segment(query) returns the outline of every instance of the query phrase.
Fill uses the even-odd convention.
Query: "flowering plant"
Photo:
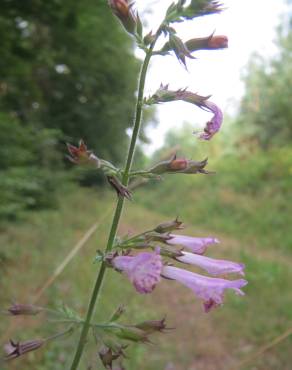
[[[165,319],[146,321],[141,323],[121,324],[119,321],[123,313],[123,308],[119,307],[106,323],[93,323],[92,319],[98,297],[100,294],[106,270],[111,268],[124,275],[129,279],[138,294],[150,294],[163,279],[174,280],[191,289],[197,298],[202,300],[205,313],[223,304],[225,290],[231,290],[240,295],[244,295],[242,289],[248,282],[242,278],[234,279],[225,278],[229,274],[244,275],[244,264],[203,256],[210,249],[220,242],[214,237],[197,237],[177,234],[183,227],[182,222],[177,219],[159,224],[148,230],[137,235],[117,238],[117,232],[123,209],[125,199],[130,200],[133,195],[129,188],[129,183],[132,178],[139,177],[156,178],[162,175],[173,174],[210,174],[206,168],[207,160],[195,161],[175,156],[155,164],[147,170],[132,171],[133,158],[141,124],[143,110],[146,106],[180,100],[191,104],[212,114],[203,131],[197,135],[200,140],[211,140],[221,127],[223,118],[222,110],[206,96],[202,96],[182,88],[176,91],[170,90],[168,85],[161,85],[151,97],[144,97],[144,87],[150,60],[154,56],[163,56],[173,53],[181,64],[186,67],[187,59],[194,59],[193,53],[199,50],[214,50],[228,47],[228,40],[226,36],[213,34],[203,38],[194,38],[184,42],[178,35],[174,27],[176,23],[190,21],[197,17],[220,13],[223,9],[219,1],[209,0],[177,0],[168,7],[165,16],[157,30],[145,34],[141,20],[133,2],[129,0],[108,0],[109,6],[124,28],[135,41],[138,47],[146,53],[139,77],[138,92],[133,129],[125,165],[122,169],[101,158],[88,149],[82,139],[77,147],[68,143],[69,158],[75,165],[87,165],[94,171],[102,171],[110,184],[117,193],[118,197],[107,244],[103,252],[99,252],[95,259],[100,265],[85,319],[81,318],[76,312],[67,308],[54,311],[32,305],[16,304],[7,309],[9,315],[35,315],[44,313],[61,315],[61,322],[70,324],[66,330],[49,338],[33,340],[21,343],[11,340],[5,347],[5,360],[11,360],[31,351],[36,350],[55,338],[72,333],[76,328],[81,327],[81,333],[70,370],[76,370],[79,366],[84,349],[88,339],[88,333],[91,328],[99,346],[99,357],[106,369],[112,369],[113,362],[119,361],[124,357],[128,342],[145,343],[150,341],[149,337],[156,332],[162,332],[167,330]],[[189,270],[189,266],[195,266],[212,276],[202,275]],[[168,39],[162,48],[156,49],[157,40],[164,37]]]

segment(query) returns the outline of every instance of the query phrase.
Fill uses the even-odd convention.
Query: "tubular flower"
[[[210,98],[201,96],[185,89],[181,89],[174,91],[168,89],[168,85],[161,85],[154,95],[145,100],[145,104],[149,105],[162,103],[164,102],[179,101],[179,100],[196,105],[198,107],[206,111],[213,113],[212,119],[207,123],[203,133],[199,134],[199,138],[205,140],[209,140],[218,132],[221,127],[223,120],[223,114],[220,108],[214,103],[208,100]]]
[[[194,38],[189,40],[184,43],[185,47],[188,51],[190,53],[201,50],[216,50],[221,49],[228,48],[228,37],[224,35],[215,35],[211,35],[206,37],[198,38]],[[171,50],[171,46],[169,42],[167,42],[160,51],[159,53],[162,55],[168,54]]]
[[[211,275],[218,276],[216,275],[221,275],[229,273],[239,273],[240,275],[244,275],[244,271],[245,265],[241,263],[236,263],[231,261],[215,259],[203,256],[196,254],[185,252],[181,252],[181,256],[176,257],[177,260],[184,263],[193,265],[198,266],[205,270]]]
[[[213,113],[213,115],[212,119],[208,122],[207,123],[203,133],[199,134],[199,138],[205,140],[210,140],[219,130],[222,124],[223,120],[223,114],[220,108],[215,104],[209,101],[205,101],[203,107]]]
[[[169,279],[175,280],[188,287],[194,292],[196,296],[204,301],[204,305],[205,313],[216,307],[223,304],[224,294],[225,289],[230,289],[234,290],[236,294],[240,295],[244,295],[244,293],[240,288],[244,287],[247,283],[245,279],[233,280],[234,281],[223,279],[206,277],[186,270],[175,267],[169,266],[164,266],[162,272],[162,276]]]
[[[186,236],[182,235],[170,234],[171,239],[167,240],[167,244],[174,245],[180,245],[185,248],[196,254],[204,254],[208,246],[212,244],[218,244],[219,240],[215,238],[211,237],[200,238],[196,237]]]
[[[142,294],[151,293],[157,284],[160,280],[160,276],[162,268],[162,262],[161,257],[158,253],[144,252],[134,256],[118,256],[113,258],[112,263],[113,267],[120,271],[125,273],[133,284],[135,288],[138,292]]]
[[[228,48],[228,37],[224,35],[212,35],[210,36],[201,38],[197,38],[191,39],[185,42],[185,44],[189,51],[192,52],[200,50],[214,50]]]

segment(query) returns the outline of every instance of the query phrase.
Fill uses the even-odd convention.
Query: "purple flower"
[[[162,276],[166,278],[176,280],[189,288],[193,290],[193,291],[197,297],[203,299],[205,312],[211,311],[209,310],[222,304],[223,304],[224,294],[225,289],[230,289],[234,290],[236,294],[241,295],[245,294],[239,289],[243,287],[247,284],[247,281],[243,279],[235,280],[232,281],[223,279],[207,277],[182,269],[176,267],[168,266],[164,266],[162,272]]]
[[[126,273],[130,281],[131,281],[138,292],[143,294],[152,292],[156,285],[160,280],[160,276],[162,269],[162,263],[161,256],[157,253],[144,252],[134,256],[118,256],[113,259],[112,264],[116,269]]]
[[[220,108],[215,104],[209,101],[205,101],[202,107],[203,107],[213,113],[213,116],[211,120],[207,122],[205,129],[204,127],[204,132],[199,135],[199,138],[203,140],[210,140],[219,130],[222,124],[223,120],[223,114]]]
[[[203,132],[199,134],[199,138],[203,140],[210,140],[219,130],[222,124],[223,120],[223,114],[220,108],[214,103],[208,100],[209,96],[204,97],[192,92],[185,89],[181,89],[174,91],[168,89],[168,85],[161,85],[154,95],[145,100],[145,104],[149,105],[180,100],[189,103],[193,104],[204,110],[208,111],[213,113],[213,117],[206,125]]]
[[[182,256],[178,256],[176,259],[181,262],[201,267],[210,274],[215,276],[230,273],[238,273],[244,276],[244,268],[245,268],[244,264],[225,260],[219,260],[203,256],[196,254],[186,252],[182,252]]]
[[[208,237],[202,238],[188,236],[171,234],[170,233],[171,239],[167,240],[167,243],[173,245],[180,245],[188,249],[194,253],[199,254],[204,254],[204,253],[209,245],[212,244],[219,243],[218,239],[212,237]]]

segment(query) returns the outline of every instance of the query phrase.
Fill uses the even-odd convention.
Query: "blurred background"
[[[229,36],[229,50],[198,52],[185,71],[172,56],[153,58],[146,89],[146,96],[156,90],[161,83],[169,83],[172,89],[187,87],[203,95],[212,95],[212,100],[224,108],[225,120],[221,132],[210,142],[199,142],[192,133],[209,119],[208,114],[180,102],[146,110],[134,167],[142,170],[174,153],[198,160],[209,157],[208,169],[216,171],[216,175],[166,176],[160,182],[150,181],[136,189],[133,202],[128,202],[120,228],[120,234],[139,232],[178,215],[187,226],[185,234],[217,237],[222,241],[211,256],[245,262],[248,282],[244,299],[227,295],[224,307],[206,315],[192,293],[174,283],[162,282],[151,296],[138,296],[128,282],[110,270],[95,320],[106,319],[119,303],[128,303],[122,322],[129,322],[160,318],[166,314],[169,325],[177,329],[154,339],[155,345],[131,346],[125,365],[127,369],[200,370],[290,370],[292,361],[291,347],[292,341],[292,236],[291,232],[292,210],[292,9],[288,1],[228,0],[224,14],[204,18],[177,28],[182,39],[211,35],[212,31]],[[81,137],[98,156],[122,166],[129,142],[141,54],[110,12],[105,1],[33,0],[29,1],[1,0],[0,27],[0,261],[1,310],[14,301],[24,303],[35,301],[53,307],[65,304],[84,314],[97,268],[93,263],[96,250],[104,248],[116,197],[100,175],[73,166],[66,158],[66,142],[77,144]],[[3,369],[21,369],[56,370],[68,368],[77,335],[9,363]],[[55,334],[56,327],[43,321],[2,316],[0,324],[1,345],[9,339],[23,340]],[[156,27],[170,1],[139,0],[137,4],[147,30]],[[88,346],[81,369],[102,368],[97,361],[97,348]],[[65,259],[93,224],[92,234],[67,265]],[[54,278],[57,268],[63,272]]]

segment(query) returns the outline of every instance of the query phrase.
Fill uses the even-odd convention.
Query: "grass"
[[[189,290],[174,282],[165,281],[159,284],[152,295],[138,296],[127,280],[113,271],[109,271],[95,320],[106,319],[119,303],[126,303],[127,311],[120,322],[130,323],[159,318],[166,314],[169,325],[177,329],[154,338],[155,345],[131,346],[126,364],[127,370],[173,370],[233,370],[241,360],[251,355],[262,345],[268,342],[292,325],[291,263],[292,257],[286,244],[274,249],[272,241],[278,238],[278,230],[266,229],[266,235],[262,235],[263,220],[257,229],[250,217],[256,208],[264,216],[264,209],[269,209],[268,203],[259,210],[264,198],[236,192],[226,188],[212,192],[202,187],[203,180],[191,177],[179,185],[175,196],[169,191],[173,184],[173,179],[168,177],[162,186],[156,188],[155,197],[143,189],[137,190],[134,202],[127,204],[127,211],[120,228],[120,234],[143,230],[179,214],[187,224],[186,233],[196,235],[214,235],[220,238],[222,243],[211,251],[209,255],[243,261],[247,266],[247,277],[249,281],[244,299],[228,293],[225,306],[207,315],[202,312],[201,305]],[[84,315],[98,266],[93,261],[97,248],[103,250],[111,218],[110,213],[115,198],[112,193],[73,188],[63,197],[61,209],[40,212],[30,215],[26,223],[9,225],[0,235],[0,252],[2,257],[1,306],[5,307],[13,299],[23,302],[30,301],[34,294],[92,224],[109,212],[109,216],[102,222],[95,235],[67,267],[55,283],[47,290],[40,303],[55,306],[63,302]],[[23,359],[11,363],[0,370],[17,369],[59,370],[68,368],[77,335],[64,341],[55,342],[44,350],[31,353]],[[0,323],[2,341],[10,338],[23,339],[52,334],[55,330],[51,323],[43,323],[39,326],[38,320],[15,318],[7,320],[5,316]],[[246,366],[242,370],[290,370],[292,360],[290,348],[292,340],[289,338]],[[90,346],[84,357],[83,370],[97,357],[97,348]],[[186,194],[191,201],[181,208],[181,198]],[[12,330],[8,335],[7,331],[11,321],[15,322]],[[266,220],[270,217],[266,211]],[[288,236],[284,236],[285,244]]]

